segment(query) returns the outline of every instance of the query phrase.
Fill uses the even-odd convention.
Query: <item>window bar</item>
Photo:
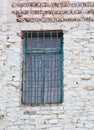
[[[64,94],[62,94],[63,92],[62,88],[63,84],[63,79],[62,74],[63,76],[62,68],[63,56],[63,44],[62,46],[63,42],[63,35],[62,38],[60,40],[60,45],[61,49],[60,56],[60,97],[61,95],[60,99],[60,103],[62,103],[63,99],[62,95]]]
[[[59,69],[58,66],[59,62],[58,64],[58,55],[56,55],[56,58],[57,62],[56,60],[57,66],[57,80],[59,75],[58,74]],[[58,86],[58,79],[57,82],[57,104],[58,102],[58,97],[59,99],[58,95],[59,97],[59,92],[60,86]],[[59,44],[58,41],[58,30],[57,32],[57,36],[56,34],[57,40],[57,44]]]
[[[44,82],[46,82],[45,87],[45,92],[46,90],[45,94],[46,92],[46,97],[45,98],[47,99],[45,99],[48,104],[48,100],[47,97],[48,99],[47,95],[49,94],[47,87],[47,81]],[[45,44],[45,48],[47,48],[46,35],[47,37],[46,33],[46,31],[44,36],[45,38],[45,42],[44,40]],[[46,61],[48,60],[48,65],[49,63],[49,59],[47,58],[48,54],[48,52],[45,56],[45,63],[47,63]],[[47,67],[45,71],[46,77],[47,75]],[[47,76],[46,79],[44,80],[47,80]],[[48,44],[49,44],[49,43],[48,42]],[[48,70],[48,72],[49,72],[49,71]]]
[[[39,84],[39,57],[38,59],[36,58],[37,61],[36,62],[38,65],[38,66],[37,70],[38,68],[37,73],[36,77],[37,75],[36,80],[37,78],[36,85],[37,83],[36,89],[37,93],[35,94],[37,95],[36,99],[37,103],[36,104],[38,105],[38,91],[39,91],[40,94],[40,91],[39,90],[40,89],[40,86],[37,85]],[[39,42],[39,32],[37,32],[37,39]],[[38,88],[39,87],[39,88],[38,90]],[[39,96],[39,98],[40,98],[40,97]]]
[[[39,105],[40,95],[38,95],[38,91],[40,92],[41,91],[40,89],[41,89],[41,86],[40,86],[40,80],[41,78],[40,78],[40,74],[39,73],[41,70],[40,70],[40,54],[38,59],[38,82],[37,85],[39,84],[39,89],[38,89],[38,86],[37,86],[37,101]],[[39,96],[39,97],[38,96]],[[39,99],[38,99],[39,98]]]
[[[26,81],[27,69],[27,61],[28,63],[26,55],[28,54],[27,46],[28,42],[27,38],[28,40],[28,32],[26,33],[26,37],[25,50],[25,92],[24,90],[25,96],[25,103],[28,103],[26,102],[27,98],[27,91],[26,93],[27,83],[29,81]]]
[[[50,32],[50,38],[52,42],[52,32]]]
[[[59,42],[58,37],[58,30],[56,33],[56,39],[57,47],[59,43],[57,42]]]
[[[40,89],[41,85],[40,87],[40,80],[39,76],[40,78],[39,73],[40,67],[39,69],[40,65],[39,67],[40,60],[40,56],[38,59],[38,81],[37,85],[39,84],[39,89],[38,89],[38,85],[37,88],[37,106],[39,103],[38,94],[38,90],[39,92],[39,94],[41,90]],[[40,38],[39,37],[39,32],[37,32],[38,42]],[[40,97],[39,96],[39,98],[40,98]]]
[[[30,72],[29,73],[29,75],[26,71],[27,74],[25,75],[28,76],[28,79],[26,83],[27,85],[26,89],[28,89],[26,91],[27,95],[26,99],[28,104],[30,101]],[[30,71],[30,53],[29,55],[28,50],[28,45],[30,47],[29,34],[29,33],[28,31],[27,38],[27,45],[28,43],[27,48],[27,54],[26,52],[27,58],[26,57],[27,61],[27,71],[28,71]]]
[[[32,50],[32,31],[30,34],[30,42],[31,46],[30,46]]]
[[[37,86],[38,80],[37,78],[38,74],[37,76],[38,70],[37,66],[36,69],[36,73],[35,71],[36,75],[36,88],[35,86],[36,90],[36,104],[38,104],[37,96],[38,88],[40,86]],[[36,55],[36,60],[35,64],[37,64],[38,63],[38,59]]]
[[[46,74],[45,69],[45,54],[41,56],[43,56],[43,102],[45,105],[45,99],[46,101],[45,96],[45,92],[46,94],[45,89],[46,91],[45,86],[46,88],[45,81],[45,72]],[[45,32],[43,32],[43,36],[44,46],[45,46]],[[46,51],[44,47],[44,49],[45,53]]]
[[[39,74],[39,64],[40,58],[39,60],[40,56],[38,59],[38,67],[37,80],[37,105],[39,104],[38,100],[39,102],[38,97],[38,90],[40,93],[40,87]],[[39,85],[39,90],[38,87],[38,83]],[[39,96],[39,98],[40,98],[40,97]]]
[[[34,90],[35,88],[34,92],[35,90],[35,96],[34,94],[35,100],[35,105],[36,103],[36,64],[35,60],[36,62],[35,58],[36,60],[36,55],[34,55],[34,79],[35,77],[34,84]]]
[[[53,93],[53,99],[54,101],[56,94],[55,96],[56,92],[55,91],[56,87],[55,84],[56,86],[55,81],[55,75],[53,75],[53,81],[54,79],[53,86],[54,84]],[[55,68],[56,61],[56,55],[54,58],[54,70],[56,74],[56,66]]]
[[[27,54],[26,52],[27,58],[26,56],[27,61],[26,65],[27,63],[26,67],[26,78],[29,78],[25,80],[27,80],[26,83],[26,87],[27,85],[26,90],[26,94],[27,92],[26,99],[28,104],[30,101],[29,96],[30,98],[30,72],[28,74],[27,72],[30,71],[30,55],[28,52],[28,48],[27,50]],[[29,38],[29,34],[28,32],[27,41],[29,47],[30,45],[29,39],[28,36]]]
[[[24,89],[25,101],[24,101],[26,104],[26,55],[27,43],[27,34],[26,32],[26,36],[25,47],[25,58],[24,56],[25,62],[25,79],[24,83],[25,81],[25,87],[24,85],[25,89]]]
[[[49,82],[49,78],[47,79],[48,81],[48,87],[47,85],[48,88],[46,88],[48,94],[47,95],[47,101],[49,101],[49,94],[48,96],[49,93],[49,84],[50,86]],[[49,61],[45,60],[48,62],[48,69],[49,67]],[[48,72],[49,74],[49,71]],[[46,71],[46,73],[47,73],[47,72]]]
[[[38,42],[39,38],[39,32],[37,32],[37,38],[36,38]]]
[[[31,79],[30,84],[30,102],[32,105],[32,54],[30,54],[30,81]],[[32,31],[30,34],[30,47],[32,50]]]
[[[57,73],[58,71],[57,71],[57,55],[55,57],[56,76],[57,76]],[[56,94],[57,94],[57,96],[59,95],[57,94],[57,82],[56,83],[54,82],[54,87],[56,85],[55,90],[54,91],[56,91],[54,96],[56,96]],[[56,99],[55,102],[56,102]],[[56,78],[57,79],[57,77]],[[58,97],[57,97],[58,98]]]
[[[53,103],[51,102],[52,100],[52,95],[51,97],[52,91],[52,62],[53,64],[52,59],[52,54],[51,56],[51,78],[50,91],[50,103]],[[51,42],[52,45],[52,32],[50,32]]]
[[[44,92],[45,88],[45,68],[44,59],[44,55],[42,55],[42,70],[43,78],[42,76],[43,80],[43,90],[40,91],[43,91],[42,94],[43,105],[45,102],[45,96]]]
[[[58,71],[60,70],[57,69],[57,74],[56,72],[57,80],[57,101],[58,103],[58,98],[59,92],[58,91],[59,87],[58,84],[59,86],[58,81]],[[59,68],[58,67],[58,56],[56,56],[56,68]]]
[[[34,99],[35,89],[34,91],[35,87],[35,83],[34,79],[35,75],[34,70],[35,72],[34,67],[34,58],[35,60],[33,53],[32,56],[32,69],[33,67],[32,72],[32,101],[34,104]]]

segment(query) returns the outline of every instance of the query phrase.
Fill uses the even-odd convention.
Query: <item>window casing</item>
[[[63,74],[62,70],[63,64],[63,35],[62,31],[41,31],[37,32],[31,31],[33,32],[23,32],[23,38],[24,36],[23,45],[23,70],[22,77],[23,81],[22,88],[22,103],[25,104],[31,104],[29,105],[38,104],[49,104],[62,103],[63,99]]]

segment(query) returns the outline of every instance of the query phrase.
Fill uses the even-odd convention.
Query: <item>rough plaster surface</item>
[[[30,22],[26,23],[26,22],[20,23],[16,21],[15,14],[11,14],[11,5],[8,0],[4,1],[0,0],[1,3],[0,8],[1,12],[0,13],[0,130],[94,130],[94,23],[89,21],[85,22],[76,22],[78,21],[70,22],[61,22],[35,23]],[[60,105],[56,105],[34,106],[36,107],[28,106],[23,106],[21,103],[21,84],[22,80],[21,76],[22,70],[22,48],[23,44],[21,35],[21,31],[26,30],[48,30],[64,30],[64,102]]]

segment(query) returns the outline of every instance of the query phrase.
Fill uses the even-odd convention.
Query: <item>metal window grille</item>
[[[63,93],[62,89],[63,83],[63,75],[62,71],[63,59],[63,35],[62,31],[41,31],[37,32],[32,31],[34,32],[23,32],[23,39],[24,37],[23,44],[23,60],[23,76],[22,95],[22,103],[25,104],[47,104],[58,103],[62,103],[62,98]]]

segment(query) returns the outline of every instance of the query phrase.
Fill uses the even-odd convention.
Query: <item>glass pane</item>
[[[32,48],[34,49],[35,48],[59,48],[60,46],[60,39],[54,38],[50,39],[52,38],[32,38],[32,40],[30,44],[32,44]],[[31,49],[31,48],[30,47],[30,49]]]
[[[47,49],[54,48],[58,48],[56,49],[60,48],[60,42],[63,34],[61,32],[60,34],[56,32],[57,33],[49,33],[51,32],[47,33],[43,33],[40,32],[36,33],[26,33],[25,36],[25,50],[38,49],[42,49],[46,48],[44,49],[49,48]]]
[[[60,54],[48,54],[50,55],[45,55],[45,97],[44,97],[45,99],[45,103],[56,103],[60,102]]]
[[[25,57],[24,62],[25,63],[24,66],[23,86],[24,86],[22,91],[24,92],[23,95],[23,99],[26,104],[39,104],[56,103],[60,103],[61,91],[61,81],[62,83],[61,77],[63,75],[60,75],[62,70],[62,63],[59,62],[61,62],[60,59],[61,51],[59,51],[61,46],[62,36],[64,34],[57,32],[34,32],[28,33],[28,32],[24,34],[24,53]],[[43,51],[40,51],[41,50]],[[46,51],[47,50],[49,51]]]
[[[30,54],[26,55],[26,61],[27,59],[26,66],[26,101],[27,103],[31,103],[36,104],[43,103],[43,78],[42,63],[42,55],[33,55]]]

